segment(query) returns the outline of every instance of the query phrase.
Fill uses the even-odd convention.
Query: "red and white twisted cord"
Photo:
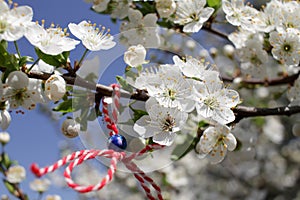
[[[107,126],[107,128],[111,130],[110,135],[118,134],[118,132],[119,132],[116,124],[117,124],[119,112],[119,108],[120,104],[119,105],[120,97],[120,89],[119,85],[115,84],[112,84],[113,91],[112,104],[112,113],[113,121],[111,118],[109,114],[108,108],[108,104],[105,97],[103,97],[102,102],[102,110],[104,117],[104,121],[106,122]]]
[[[66,156],[59,160],[54,164],[53,165],[42,168],[39,168],[37,164],[33,163],[31,166],[31,170],[36,176],[40,177],[48,173],[52,172],[56,170],[67,163],[75,159],[88,154],[91,151],[89,150],[82,150],[80,151],[74,152],[71,154]]]
[[[147,183],[151,185],[155,190],[157,195],[158,200],[163,200],[160,187],[148,176],[134,163],[132,161],[133,159],[146,153],[151,150],[157,150],[163,148],[164,146],[156,144],[147,145],[147,146],[139,152],[131,154],[130,156],[126,156],[125,152],[117,152],[113,150],[83,150],[75,152],[69,155],[64,157],[51,166],[40,168],[36,164],[32,164],[31,170],[36,176],[40,177],[46,174],[54,171],[64,165],[70,162],[67,168],[65,169],[64,174],[65,179],[69,187],[81,193],[85,193],[102,189],[106,185],[111,181],[115,172],[117,168],[117,162],[122,161],[129,170],[133,172],[136,179],[140,182],[141,186],[145,192],[148,199],[153,200],[157,199],[151,194],[151,189],[147,185]],[[71,174],[74,168],[89,159],[93,159],[98,156],[102,156],[111,159],[109,168],[106,175],[99,183],[94,185],[82,186],[76,183],[72,179]],[[104,115],[104,120],[107,124],[107,128],[111,130],[110,135],[118,134],[118,129],[116,125],[118,119],[119,111],[120,91],[120,87],[116,84],[112,84],[113,92],[112,113],[113,121],[109,114],[108,108],[108,104],[105,100],[105,98],[102,99],[102,111]]]
[[[112,150],[94,150],[89,153],[71,162],[65,170],[64,172],[64,176],[68,186],[77,191],[81,193],[85,193],[95,191],[97,191],[101,189],[111,181],[116,170],[118,160],[121,160],[125,155],[125,153],[116,152]],[[71,175],[72,171],[75,167],[79,165],[86,160],[91,159],[93,159],[98,156],[101,156],[109,158],[111,158],[110,163],[109,170],[108,168],[107,174],[100,182],[94,185],[84,186],[82,186],[78,184],[73,181]]]

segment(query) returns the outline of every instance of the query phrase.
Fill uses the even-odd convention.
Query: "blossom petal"
[[[26,74],[20,71],[15,71],[10,73],[7,79],[7,84],[11,87],[15,89],[19,89],[27,87],[29,83],[29,79]]]
[[[176,134],[171,132],[163,131],[165,132],[162,132],[153,136],[153,141],[161,145],[164,145],[169,146],[174,142]]]
[[[2,111],[0,111],[0,123],[2,130],[6,130],[10,124],[11,120],[11,117],[8,111],[4,110]]]
[[[237,141],[233,134],[230,133],[226,136],[226,140],[225,138],[224,142],[227,146],[227,148],[229,151],[233,151],[236,147],[237,143]]]

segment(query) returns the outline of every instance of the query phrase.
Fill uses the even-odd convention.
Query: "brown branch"
[[[293,85],[295,80],[299,77],[300,73],[300,72],[298,73],[293,75],[282,77],[275,78],[271,79],[263,79],[265,80],[257,79],[242,79],[240,83],[243,84],[256,85],[273,86],[286,84],[290,84]],[[233,82],[235,78],[227,77],[221,77],[224,82]]]
[[[271,108],[259,108],[253,107],[239,106],[237,107],[232,109],[236,116],[236,118],[234,122],[231,123],[236,123],[240,121],[241,119],[250,117],[267,116],[276,115],[285,116],[289,116],[295,114],[300,113],[300,106],[286,106]]]
[[[293,114],[300,113],[300,106],[290,106],[292,107],[287,106],[274,108],[261,108],[251,107],[239,106],[232,109],[236,116],[234,123],[238,123],[241,119],[249,117],[265,116],[274,115],[284,115],[289,116]],[[69,76],[64,74],[63,77],[69,85],[75,85],[92,90],[101,96],[111,96],[113,91],[111,87],[99,84],[95,85],[84,80],[78,77]],[[138,90],[132,94],[124,90],[121,90],[121,97],[128,98],[142,101],[146,101],[149,97],[146,91],[142,90]],[[41,74],[30,72],[29,77],[43,80],[47,80],[52,74]],[[285,78],[288,79],[293,79],[291,78]],[[276,82],[280,82],[279,80]]]
[[[204,30],[218,36],[219,37],[232,43],[228,38],[228,35],[227,34],[220,31],[212,28],[208,26],[204,26],[203,29]]]

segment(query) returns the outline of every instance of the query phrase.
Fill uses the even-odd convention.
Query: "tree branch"
[[[293,75],[282,77],[275,78],[271,79],[266,79],[262,80],[258,79],[243,79],[241,80],[241,84],[259,85],[272,86],[287,84],[289,84],[293,85],[295,80],[299,77],[300,73],[299,71],[298,73]],[[235,78],[227,77],[221,77],[221,79],[225,82],[233,82]]]
[[[300,106],[288,106],[272,108],[259,108],[253,107],[239,106],[232,109],[236,116],[234,123],[238,122],[244,118],[261,116],[278,115],[284,115],[289,116],[293,114],[300,113]],[[95,84],[97,85],[92,84],[81,78],[67,75],[63,75],[63,77],[68,84],[72,85],[76,85],[84,88],[89,89],[94,91],[101,96],[112,96],[113,89],[111,87],[100,84]],[[124,90],[121,90],[121,97],[133,99],[142,101],[146,101],[149,97],[146,91],[142,90],[138,90],[134,93],[130,93]],[[34,78],[43,80],[47,80],[52,74],[30,72],[29,74],[28,74],[30,78]],[[276,82],[275,78],[271,85]],[[282,83],[287,80],[281,80]],[[292,79],[291,77],[285,79]],[[278,80],[277,83],[281,81]]]
[[[237,107],[232,109],[236,116],[236,118],[234,122],[231,123],[236,123],[243,119],[244,118],[252,117],[265,116],[275,115],[288,116],[298,113],[300,113],[300,106],[286,106],[271,108],[259,108],[253,107],[239,106]]]

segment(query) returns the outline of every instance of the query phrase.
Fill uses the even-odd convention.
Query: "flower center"
[[[292,48],[293,47],[289,44],[286,44],[283,46],[283,50],[287,52],[291,50]]]
[[[5,21],[0,21],[0,34],[4,33],[6,30],[8,26],[7,22]]]
[[[208,98],[204,100],[204,104],[211,108],[212,109],[218,108],[219,107],[219,103],[215,97],[210,97],[212,98]]]
[[[144,24],[140,24],[137,26],[137,30],[138,34],[143,35],[147,32],[146,31],[144,27],[145,27]]]
[[[170,131],[170,132],[172,131],[174,126],[176,125],[175,120],[175,119],[168,114],[167,117],[166,117],[162,127],[162,130],[166,131]]]
[[[262,63],[260,59],[255,55],[253,55],[250,59],[251,63],[252,63],[256,65],[261,65]]]
[[[16,90],[15,91],[14,99],[18,102],[23,102],[24,100],[24,99],[28,98],[28,95],[26,94],[27,88],[24,88]]]
[[[172,89],[168,89],[167,91],[167,95],[173,102],[176,98],[176,91]]]
[[[5,110],[6,108],[6,103],[4,102],[0,102],[0,110]]]
[[[199,17],[198,17],[197,13],[193,13],[190,15],[191,16],[189,17],[195,21],[199,21]]]

